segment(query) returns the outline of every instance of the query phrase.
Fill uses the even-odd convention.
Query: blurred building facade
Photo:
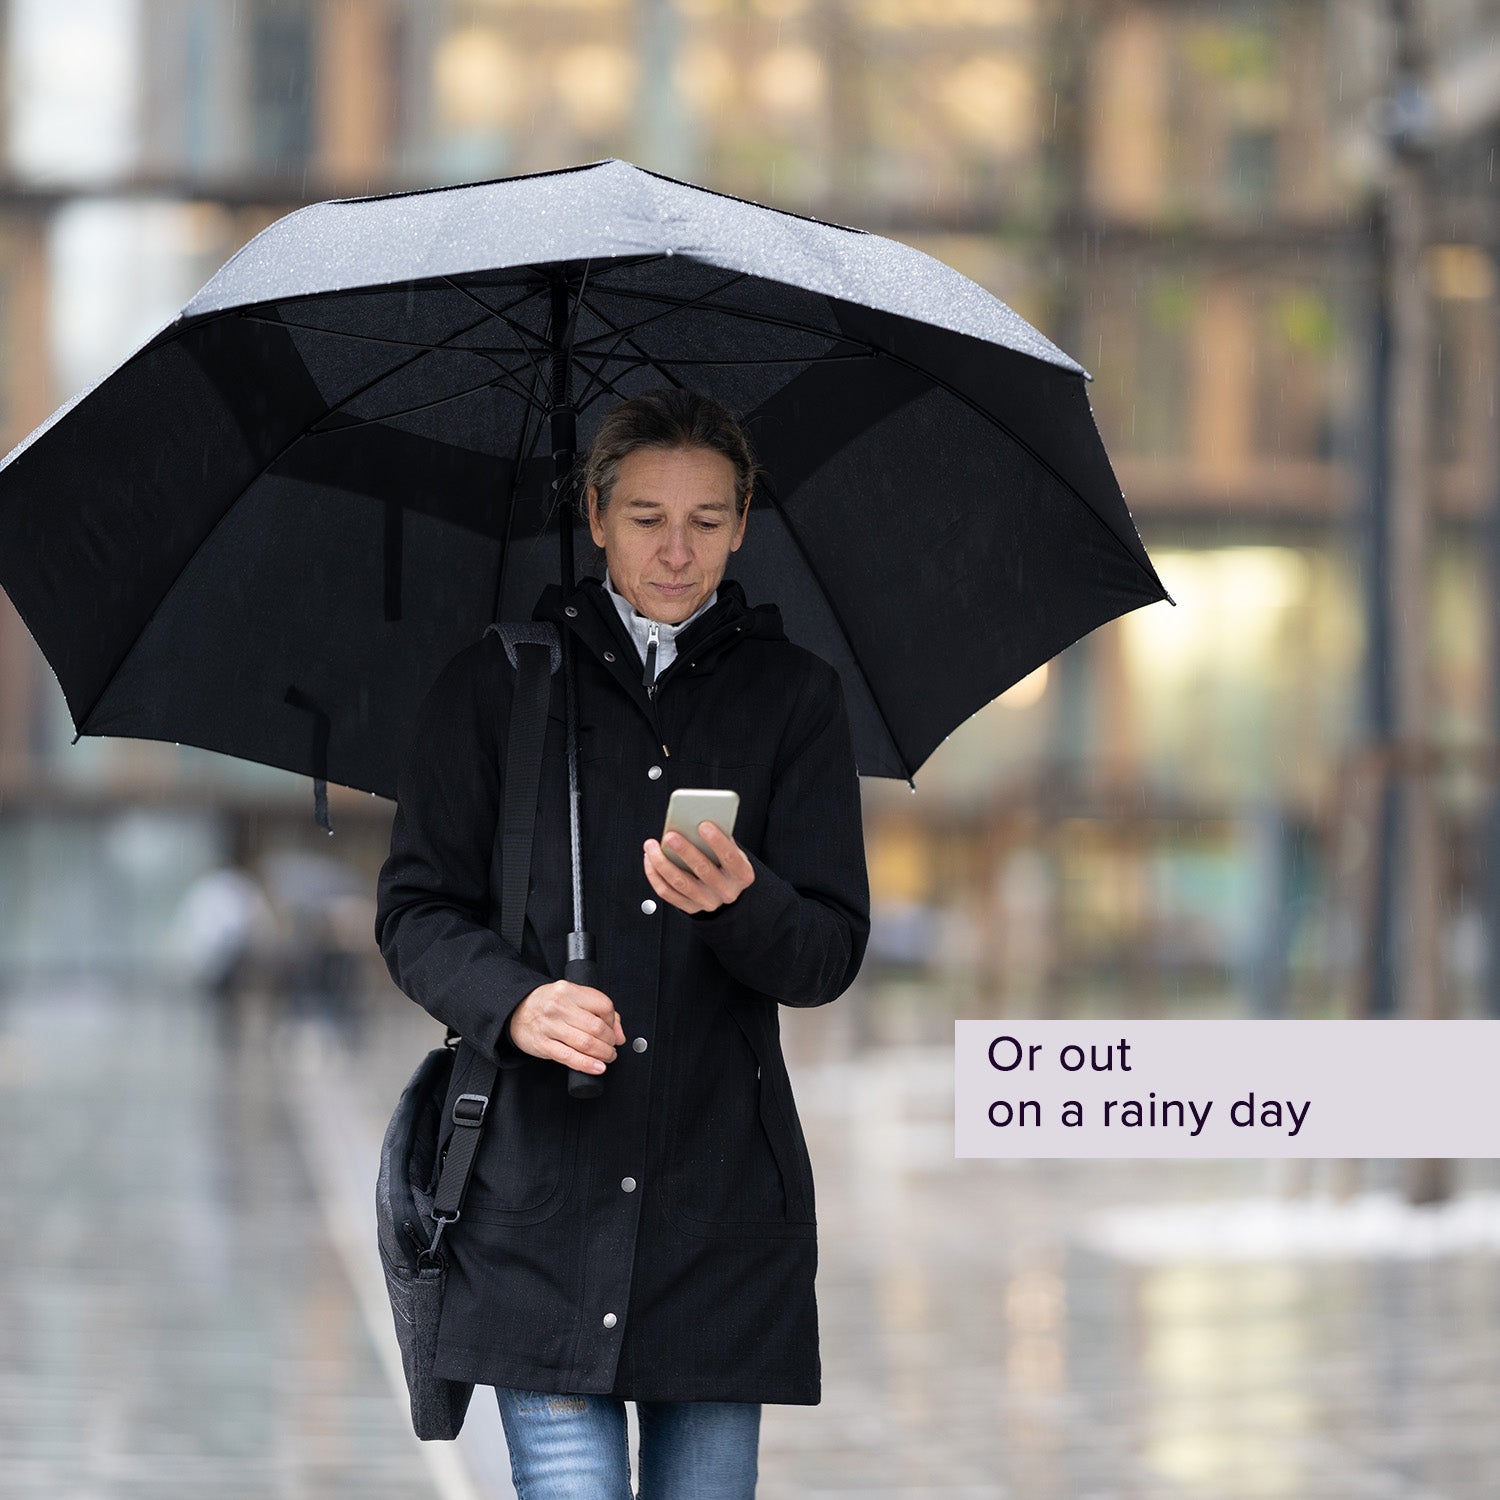
[[[1367,546],[1378,290],[1379,111],[1391,78],[1391,7],[1371,0],[306,0],[92,0],[65,21],[40,0],[11,0],[3,39],[5,191],[0,206],[0,425],[8,445],[140,342],[261,226],[307,200],[532,171],[616,154],[738,194],[895,235],[948,261],[1016,307],[1092,370],[1095,414],[1141,532],[1180,607],[1153,606],[1092,634],[960,729],[908,789],[868,784],[871,865],[880,917],[872,974],[948,976],[959,1012],[1081,1004],[1282,1006],[1325,1003],[1360,937],[1343,896],[1363,826],[1347,795],[1365,724]],[[1473,750],[1493,739],[1495,665],[1486,532],[1497,491],[1493,129],[1486,124],[1441,157],[1436,235],[1425,259],[1431,312],[1436,734]],[[74,737],[56,682],[7,603],[0,599],[0,899],[33,890],[26,862],[62,827],[86,831],[146,805],[311,838],[310,793],[302,779],[186,748]],[[1466,769],[1444,781],[1454,982],[1476,986],[1477,854],[1491,783]],[[1418,8],[1434,69],[1468,67],[1492,54],[1500,3],[1450,0]],[[344,852],[374,875],[390,805],[330,788]]]

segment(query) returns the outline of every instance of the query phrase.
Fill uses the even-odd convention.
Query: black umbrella
[[[319,203],[278,220],[238,252],[168,325],[96,385],[58,411],[0,463],[0,580],[58,676],[78,732],[184,742],[391,796],[411,712],[441,665],[494,618],[525,618],[559,562],[545,535],[571,455],[617,398],[667,383],[699,387],[746,415],[769,480],[757,487],[750,543],[730,565],[751,595],[780,603],[789,633],[840,669],[862,774],[909,777],[956,724],[1094,626],[1166,595],[1133,525],[1090,415],[1082,369],[996,298],[943,264],[900,243],[716,194],[611,160],[576,169],[451,188]]]

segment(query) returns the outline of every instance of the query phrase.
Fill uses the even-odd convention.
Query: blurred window
[[[871,190],[889,207],[929,213],[958,212],[981,203],[998,210],[1023,203],[1037,181],[1042,120],[1035,79],[1042,65],[1034,32],[1024,28],[983,29],[972,27],[917,32],[872,30],[863,40],[867,58],[859,128]]]
[[[1100,210],[1134,218],[1208,217],[1251,218],[1268,209],[1321,208],[1328,188],[1321,171],[1327,134],[1328,93],[1321,76],[1324,39],[1321,9],[1272,0],[1221,0],[1217,5],[1137,4],[1113,8],[1102,24],[1090,55],[1091,113],[1086,123],[1088,195]]]
[[[1085,337],[1079,352],[1097,379],[1089,391],[1107,446],[1124,457],[1184,461],[1196,482],[1244,485],[1266,466],[1290,461],[1325,466],[1348,456],[1361,387],[1348,367],[1357,354],[1348,335],[1351,299],[1358,293],[1344,266],[1331,263],[1310,273],[1306,265],[1247,270],[1206,258],[1171,262],[1119,252],[1091,268]]]
[[[1177,266],[1143,265],[1117,259],[1113,265],[1094,268],[1095,283],[1089,320],[1095,335],[1084,353],[1095,357],[1090,395],[1107,446],[1149,457],[1174,458],[1186,454],[1190,409],[1191,336],[1202,305],[1202,289],[1195,273]]]
[[[250,97],[252,117],[251,138],[252,156],[257,165],[274,169],[302,166],[310,160],[313,147],[313,102],[314,20],[308,0],[279,0],[257,8],[250,26]]]
[[[1429,247],[1426,263],[1433,321],[1430,377],[1431,455],[1436,463],[1477,470],[1493,442],[1496,379],[1494,313],[1496,282],[1494,263],[1481,247],[1464,244],[1440,244]],[[1483,483],[1476,471],[1472,481]]]
[[[1334,383],[1330,378],[1340,341],[1340,330],[1331,296],[1322,288],[1305,284],[1275,284],[1255,288],[1255,451],[1259,457],[1331,460],[1339,455],[1340,417],[1336,409]]]
[[[1492,573],[1485,549],[1461,532],[1440,528],[1433,547],[1432,618],[1432,729],[1435,740],[1451,745],[1476,745],[1492,739],[1490,724],[1491,673],[1488,623],[1493,607]],[[1467,786],[1467,793],[1481,803],[1494,791],[1482,776]],[[1450,779],[1445,793],[1443,779],[1438,782],[1440,795],[1450,794],[1455,789]]]

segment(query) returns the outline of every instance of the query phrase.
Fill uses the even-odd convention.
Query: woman
[[[499,939],[499,777],[513,676],[496,632],[459,651],[428,692],[401,774],[390,855],[380,875],[375,934],[397,986],[505,1069],[484,1129],[460,1222],[447,1237],[449,1267],[435,1374],[496,1387],[522,1500],[631,1496],[623,1401],[639,1405],[641,1496],[649,1500],[752,1496],[761,1404],[819,1401],[813,1179],[779,1044],[778,1008],[831,1002],[854,980],[869,930],[857,776],[839,678],[828,664],[787,641],[774,606],[750,607],[724,567],[745,539],[754,467],[744,430],[720,404],[690,391],[659,391],[624,402],[602,423],[585,470],[589,525],[606,561],[605,578],[545,592],[534,614],[571,633],[577,669],[586,909],[598,945],[599,988],[560,982],[572,918],[561,681],[554,677],[524,941],[519,956]],[[665,840],[690,868],[670,862],[657,837],[674,787],[730,787],[741,797],[733,838],[703,823],[717,866],[676,834]],[[601,1098],[572,1100],[565,1067],[604,1074]],[[464,1091],[467,1053],[461,1049],[449,1101]]]

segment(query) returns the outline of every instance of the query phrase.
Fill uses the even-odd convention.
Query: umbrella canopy
[[[553,450],[572,435],[549,414],[574,411],[580,450],[616,400],[663,384],[697,387],[745,416],[763,466],[745,546],[730,563],[750,597],[780,604],[790,637],[831,661],[844,679],[861,773],[908,778],[955,725],[1074,640],[1121,613],[1167,597],[1134,527],[1091,417],[1082,369],[1003,303],[944,264],[887,238],[755,205],[610,160],[575,169],[450,188],[318,203],[275,222],[232,257],[174,319],[101,381],[58,411],[0,463],[0,580],[60,680],[78,733],[181,741],[390,796],[413,709],[441,666],[494,619],[525,618],[558,568]]]

